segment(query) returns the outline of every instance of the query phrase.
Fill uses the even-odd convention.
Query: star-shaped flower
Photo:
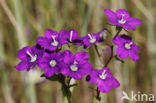
[[[76,30],[72,29],[70,29],[67,33],[67,39],[68,43],[72,43],[76,45],[82,45],[83,41],[80,36],[79,38],[78,36],[78,32]]]
[[[42,69],[44,69],[45,74],[44,72],[45,76],[50,77],[55,73],[59,73],[60,71],[60,66],[63,66],[61,65],[63,58],[63,57],[62,53],[58,52],[59,53],[50,53],[50,54],[45,52],[43,56],[38,62],[38,66]]]
[[[32,48],[28,46],[25,47],[20,50],[19,49],[17,56],[18,54],[18,58],[22,61],[17,65],[15,67],[16,69],[22,71],[22,70],[26,70],[29,71],[31,67],[35,66],[35,65],[40,58],[42,57],[43,51],[42,49],[38,49],[37,46],[32,47]]]
[[[37,39],[37,43],[46,49],[50,51],[54,51],[55,50],[62,45],[68,42],[66,40],[66,35],[67,31],[65,30],[61,30],[59,33],[55,31],[48,29],[47,31],[46,29],[45,36],[46,37],[38,37]]]
[[[103,41],[102,38],[103,37],[100,37],[101,32],[97,32],[99,33],[93,33],[89,34],[84,37],[83,38],[84,48],[86,48],[93,44],[98,43]]]
[[[135,44],[129,36],[125,35],[120,35],[122,36],[116,36],[113,40],[114,43],[118,46],[117,51],[117,56],[118,56],[123,59],[127,58],[129,56],[132,60],[136,61],[140,58],[139,57],[137,53],[139,51],[139,47]]]
[[[117,26],[121,26],[126,29],[129,29],[136,30],[136,26],[142,24],[142,21],[136,18],[131,17],[129,13],[124,9],[119,9],[115,12],[114,12],[109,9],[106,9],[104,10],[105,14],[109,17],[107,19],[113,24]]]
[[[120,86],[120,83],[114,78],[112,74],[109,70],[109,69],[105,67],[100,70],[94,70],[88,75],[86,79],[87,79],[87,81],[91,83],[96,84],[98,88],[101,92],[105,93],[109,92],[112,88],[116,88]]]
[[[64,53],[64,66],[62,63],[61,73],[65,75],[67,75],[75,79],[81,79],[83,75],[89,74],[91,72],[92,68],[91,64],[88,62],[88,53],[84,52],[79,52],[74,55],[68,50],[67,49]]]

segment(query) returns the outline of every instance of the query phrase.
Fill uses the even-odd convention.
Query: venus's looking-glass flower
[[[67,39],[68,43],[72,43],[76,45],[82,45],[82,42],[81,37],[78,37],[78,32],[76,30],[72,29],[70,29],[67,33]]]
[[[35,65],[39,59],[40,58],[42,57],[42,50],[40,50],[37,48],[35,47],[37,46],[32,47],[32,48],[28,46],[26,47],[25,47],[18,51],[18,55],[17,53],[19,59],[22,61],[17,65],[14,67],[18,70],[28,70],[32,67],[35,66]]]
[[[135,26],[142,24],[142,21],[136,18],[130,17],[129,13],[124,9],[120,9],[115,12],[114,12],[109,9],[106,9],[104,10],[105,14],[109,17],[107,19],[113,24],[118,26],[122,26],[123,28],[128,29],[136,30],[136,27]]]
[[[58,52],[60,53],[55,53],[47,54],[49,53],[44,53],[43,57],[38,61],[38,66],[42,69],[44,69],[45,74],[44,72],[45,76],[50,77],[55,73],[61,72],[60,71],[60,66],[62,66],[61,63],[63,61],[61,61],[63,57],[62,54],[63,53]]]
[[[140,58],[139,57],[137,53],[139,51],[139,47],[133,42],[129,36],[125,35],[120,35],[122,36],[116,36],[113,40],[114,43],[118,46],[117,51],[117,56],[118,56],[123,59],[127,58],[129,56],[132,60],[136,61]]]
[[[89,34],[84,37],[83,38],[84,48],[86,48],[93,44],[98,43],[102,41],[102,37],[101,39],[100,34],[102,32],[97,32],[99,33],[93,33]]]
[[[68,50],[67,49],[64,53],[64,63],[62,65],[61,72],[62,74],[67,75],[75,79],[81,79],[83,75],[89,74],[92,69],[92,67],[90,63],[88,61],[88,53],[84,52],[79,52],[74,55]]]
[[[119,87],[120,83],[115,79],[111,73],[108,68],[105,67],[100,70],[93,70],[87,77],[87,81],[94,84],[97,84],[98,89],[102,92],[105,93],[109,92],[112,88],[116,88]]]
[[[66,38],[66,32],[67,34],[66,30],[61,30],[59,33],[55,31],[48,29],[47,31],[46,29],[45,36],[46,37],[38,37],[37,39],[37,43],[46,49],[50,51],[54,51],[55,50],[62,45],[66,43],[67,43]]]

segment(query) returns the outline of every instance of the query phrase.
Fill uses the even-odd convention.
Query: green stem
[[[71,93],[70,88],[64,83],[66,82],[62,82],[62,88],[64,96],[66,96],[68,101],[68,103],[71,103]]]
[[[117,25],[116,30],[118,30],[115,36],[115,37],[119,35],[119,34],[122,30],[123,28],[122,27],[118,27]]]
[[[109,48],[111,48],[111,55],[107,62],[106,62],[105,66],[106,68],[113,57],[113,45]]]
[[[67,98],[68,102],[69,103],[71,103],[71,93],[69,85],[71,78],[69,78],[69,79],[66,83],[66,79],[64,75],[60,74],[59,81],[62,85],[62,89],[63,95]]]

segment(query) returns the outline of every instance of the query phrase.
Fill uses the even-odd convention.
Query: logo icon
[[[123,95],[121,99],[123,102],[123,100],[136,101],[154,101],[155,99],[155,98],[154,94],[141,94],[141,93],[139,90],[138,93],[134,93],[132,90],[130,94],[132,94],[128,96],[128,95],[124,90],[122,93]]]

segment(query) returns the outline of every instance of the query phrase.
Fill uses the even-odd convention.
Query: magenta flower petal
[[[119,83],[113,76],[109,70],[109,69],[105,67],[100,70],[94,70],[88,75],[90,76],[86,76],[89,78],[88,81],[89,82],[97,85],[98,89],[102,92],[105,93],[109,92],[112,88],[116,88],[119,87],[120,84]]]
[[[123,59],[127,58],[128,56],[128,51],[127,51],[123,48],[122,47],[118,47],[117,50],[117,56],[118,56]]]
[[[129,56],[132,60],[136,61],[140,58],[139,57],[137,54],[138,50],[139,52],[139,47],[130,39],[132,38],[126,35],[122,35],[120,36],[116,36],[113,40],[113,41],[118,47],[116,52],[117,56],[118,56],[123,59],[127,58]]]
[[[130,53],[129,51],[129,57],[136,62],[138,59],[139,61],[139,56],[138,55],[135,51],[131,51]]]
[[[98,84],[98,90],[99,88],[100,92],[107,93],[111,90],[111,86],[110,86],[106,83],[104,81],[100,81]]]
[[[38,63],[38,67],[42,68],[40,69],[47,68],[49,67],[49,64],[46,63],[48,62],[50,58],[43,58],[41,59],[40,59]]]
[[[62,61],[60,60],[64,60],[59,58],[63,58],[63,55],[60,54],[63,54],[59,52],[57,53],[53,53],[47,54],[49,53],[44,53],[43,57],[38,61],[38,66],[42,69],[44,69],[45,73],[44,72],[45,76],[49,77],[53,75],[55,73],[56,73],[60,72],[60,68],[62,65],[61,66]]]
[[[79,67],[80,68],[81,68],[78,72],[83,75],[85,75],[89,73],[90,73],[93,68],[91,64],[87,63],[82,63],[84,64],[80,64]],[[85,71],[84,72],[84,70],[85,70]]]
[[[27,46],[19,50],[18,54],[18,58],[22,61],[16,66],[14,67],[18,70],[28,70],[32,67],[34,67],[37,63],[40,57],[41,59],[43,52],[43,50],[41,49],[39,49],[35,46],[31,48],[32,47],[29,47]]]
[[[115,13],[109,9],[105,9],[104,12],[108,17],[107,19],[113,24],[117,25],[118,24],[117,20],[117,16],[116,13]]]
[[[32,64],[28,62],[24,61],[21,61],[17,66],[16,64],[15,68],[20,71],[27,70],[29,70],[31,68]]]
[[[45,76],[50,77],[55,73],[55,69],[57,68],[49,68],[45,69],[45,74],[44,72]]]
[[[127,21],[128,24],[131,25],[136,26],[142,24],[142,21],[140,19],[134,18],[129,18]]]
[[[123,28],[128,29],[136,30],[136,27],[133,25],[129,25],[131,24],[126,23],[126,25],[123,25]]]
[[[127,10],[123,9],[118,9],[116,12],[116,16],[117,14],[118,18],[121,18],[122,16],[122,14],[124,14],[124,18],[127,19],[130,17],[130,16]]]
[[[107,16],[112,17],[117,15],[113,12],[113,11],[109,9],[105,9],[104,12]]]
[[[50,44],[50,40],[46,38],[42,37],[38,37],[37,39],[37,43],[42,46],[46,49],[51,49],[48,47],[52,46]]]
[[[26,60],[24,61],[30,60],[30,58],[27,54],[26,51],[32,52],[30,47],[28,46],[24,47],[23,49],[19,50],[17,55],[20,60]]]
[[[83,76],[89,74],[91,72],[92,68],[91,64],[88,62],[88,54],[84,52],[79,52],[74,55],[73,53],[68,50],[67,49],[64,53],[64,58],[63,56],[64,60],[63,61],[64,63],[61,68],[61,73],[65,75],[67,75],[75,79],[81,79],[82,77]]]
[[[116,36],[112,41],[114,41],[112,42],[119,46],[122,46],[125,41],[124,42],[120,36]]]
[[[78,73],[72,73],[68,75],[77,80],[82,79],[82,75]]]
[[[116,88],[120,86],[120,84],[116,79],[115,77],[114,80],[114,81],[112,85],[112,88]]]
[[[83,64],[87,61],[88,63],[88,57],[89,59],[88,54],[89,53],[83,52],[79,52],[75,54],[75,60],[80,63]]]
[[[38,37],[37,40],[37,44],[38,44],[43,47],[43,48],[48,50],[49,51],[55,51],[58,47],[62,46],[62,45],[67,43],[66,36],[67,38],[67,32],[65,30],[61,30],[59,33],[55,31],[48,29],[47,31],[46,29],[45,36],[46,37]]]
[[[67,65],[62,65],[63,67],[63,69],[61,69],[61,73],[64,75],[70,75],[68,74],[72,71],[69,70]]]
[[[108,17],[107,19],[113,24],[117,26],[120,26],[126,29],[129,29],[136,30],[136,26],[141,24],[142,22],[142,21],[136,18],[132,18],[129,14],[125,9],[120,9],[115,12],[117,13],[115,13],[109,9],[107,9],[104,11],[105,13]]]
[[[103,41],[101,37],[100,36],[100,32],[96,33],[93,33],[89,34],[84,37],[83,36],[83,40],[84,48],[86,48],[93,44],[102,42]]]
[[[53,35],[58,36],[58,32],[54,31],[50,29],[47,29],[45,32],[45,37],[49,39],[51,39],[52,34]]]
[[[65,30],[60,30],[59,35],[59,40],[62,45],[65,44],[67,44],[68,43],[67,38],[68,34],[67,36],[67,31]]]
[[[65,50],[64,53],[64,62],[65,64],[69,64],[73,62],[74,58],[74,54],[73,56],[72,52],[68,51],[70,50]]]

